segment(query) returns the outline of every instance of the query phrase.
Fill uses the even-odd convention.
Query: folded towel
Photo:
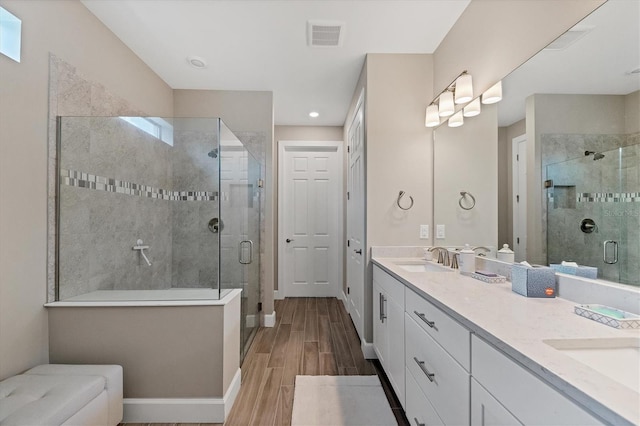
[[[522,265],[527,267],[531,267],[533,266],[526,261],[523,261],[519,263]]]
[[[575,262],[569,261],[562,261],[561,264],[563,266],[567,266],[576,267],[580,266]]]
[[[477,270],[476,273],[477,274],[489,277],[497,277],[498,275],[489,271],[479,270]]]

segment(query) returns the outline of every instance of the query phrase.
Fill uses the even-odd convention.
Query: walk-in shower
[[[547,192],[547,248],[548,262],[574,261],[580,264],[598,267],[598,278],[629,284],[640,285],[640,146],[638,143],[600,152],[586,150],[582,156],[546,166]],[[618,142],[625,137],[602,137],[602,145],[610,138]]]
[[[260,281],[259,251],[260,237],[260,164],[237,137],[219,119],[207,118],[93,117],[59,117],[58,122],[58,147],[56,301],[161,300],[221,299],[229,289],[241,288],[241,346],[246,349],[259,323]]]

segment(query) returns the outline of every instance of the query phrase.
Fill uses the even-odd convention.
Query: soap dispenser
[[[471,274],[475,272],[475,258],[476,254],[471,248],[469,244],[465,244],[464,248],[460,251],[459,260],[459,269],[462,274]]]
[[[513,251],[510,249],[508,244],[504,244],[502,249],[499,250],[497,254],[497,260],[510,263],[514,263],[515,259],[515,255]]]

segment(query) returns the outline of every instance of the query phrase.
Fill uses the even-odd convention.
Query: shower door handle
[[[612,240],[606,240],[603,244],[603,261],[608,264],[614,264],[618,262],[618,244],[616,241]],[[610,244],[614,245],[613,246],[613,261],[609,261],[607,254],[607,246]]]
[[[239,263],[242,264],[250,264],[252,263],[253,251],[253,242],[250,240],[244,240],[239,243],[238,255],[239,257]],[[250,245],[249,246],[249,259],[248,261],[244,261],[243,253],[243,249],[246,244]]]

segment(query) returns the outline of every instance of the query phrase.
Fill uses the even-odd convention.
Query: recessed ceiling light
[[[319,113],[315,111],[313,111],[309,113],[309,115],[311,118],[315,118],[319,117]]]
[[[207,65],[205,59],[197,56],[191,56],[187,57],[187,62],[192,66],[195,68],[202,69],[207,67]]]

